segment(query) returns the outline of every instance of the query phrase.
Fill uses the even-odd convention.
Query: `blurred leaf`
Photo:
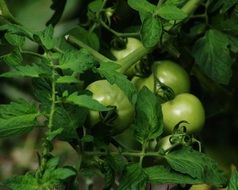
[[[136,89],[134,85],[128,80],[126,76],[118,72],[117,71],[118,68],[120,68],[120,66],[114,63],[108,62],[104,62],[100,63],[100,68],[96,68],[93,70],[101,75],[101,76],[106,78],[111,84],[116,84],[127,96],[129,100],[133,103],[135,103],[136,97]]]
[[[52,26],[53,25],[48,25],[50,26],[47,26],[44,30],[40,32],[36,32],[33,36],[36,41],[37,42],[42,45],[45,49],[50,50],[54,47],[56,42],[54,38],[53,37],[54,30]]]
[[[159,18],[155,17],[151,15],[148,15],[143,21],[141,30],[140,31],[141,36],[142,40],[144,46],[148,48],[153,47],[159,43],[162,35],[163,30],[162,29],[162,24]]]
[[[14,66],[21,65],[21,64],[23,60],[22,56],[18,48],[15,49],[11,52],[8,54],[2,56],[1,59],[7,64],[11,66]]]
[[[201,181],[206,184],[212,185],[218,187],[222,187],[226,184],[227,180],[225,176],[223,171],[220,170],[217,163],[206,155],[200,152],[194,150],[189,147],[183,147],[182,149],[176,150],[171,152],[165,156],[166,159],[170,166],[176,171],[189,175],[195,179],[197,179]]]
[[[4,36],[5,38],[10,44],[14,46],[21,47],[23,46],[25,41],[25,37],[22,36],[14,33],[7,32]]]
[[[157,14],[163,18],[167,20],[182,20],[186,18],[187,16],[187,14],[185,13],[180,9],[173,5],[166,4],[162,4],[164,5],[161,5],[157,11]]]
[[[39,114],[35,105],[28,102],[24,100],[19,100],[19,101],[4,105],[4,104],[0,105],[0,137],[5,137],[15,135],[19,135],[30,131],[36,123],[36,117],[40,115]]]
[[[228,190],[237,190],[238,188],[238,171],[237,170],[233,171],[233,172],[230,179],[228,186]]]
[[[228,36],[229,40],[230,50],[234,53],[238,53],[238,37],[237,37],[230,35]]]
[[[135,125],[136,125],[135,132],[136,137],[138,141],[142,144],[158,137],[162,134],[163,130],[163,123],[161,107],[160,103],[159,98],[152,93],[148,88],[144,87],[143,87],[141,91],[139,92],[136,104],[136,109],[135,107],[136,112]]]
[[[4,24],[6,25],[1,25],[0,27],[0,31],[7,31],[12,34],[16,34],[21,36],[26,37],[30,39],[32,39],[32,37],[33,37],[31,32],[26,28],[23,26],[18,25],[14,24]]]
[[[101,10],[101,9],[103,5],[103,0],[95,0],[91,2],[91,4],[90,2],[88,6],[89,10],[95,13]]]
[[[193,48],[193,54],[196,61],[196,62],[205,73],[211,78],[215,81],[222,84],[228,84],[230,80],[232,73],[231,69],[232,63],[232,59],[231,59],[228,47],[229,43],[227,36],[220,32],[216,30],[211,29],[206,32],[205,36],[199,39],[195,44]]]
[[[81,73],[91,68],[95,65],[95,61],[93,58],[86,49],[82,49],[78,51],[72,51],[66,52],[60,57],[59,62],[58,68],[60,68],[64,70],[68,70],[68,69],[74,72]]]
[[[148,177],[148,181],[153,183],[168,184],[166,183],[181,184],[199,184],[203,182],[200,179],[194,178],[188,175],[180,173],[170,169],[163,166],[153,166],[151,167],[145,168],[144,171]]]
[[[147,176],[144,172],[142,168],[137,164],[130,164],[132,165],[128,165],[126,168],[125,174],[121,177],[120,182],[120,184],[118,190],[136,190],[145,189],[146,186]]]
[[[57,78],[56,83],[63,84],[68,84],[77,83],[75,84],[82,82],[73,76],[59,76],[61,77]]]
[[[37,182],[37,179],[31,175],[28,174],[23,176],[18,176],[12,177],[8,179],[3,182],[4,187],[6,187],[10,189],[11,190],[22,190],[20,189],[29,190],[39,190],[39,186]]]
[[[237,4],[238,4],[237,0],[219,0],[215,1],[215,4],[210,8],[212,12],[216,11],[216,10],[220,9],[219,11],[221,14],[226,13],[229,9]]]
[[[101,104],[97,101],[92,98],[91,96],[87,95],[83,94],[85,95],[78,95],[78,93],[76,92],[71,94],[66,98],[66,102],[71,103],[77,105],[81,107],[87,108],[91,110],[100,111],[108,111],[112,109],[110,108],[108,108]]]

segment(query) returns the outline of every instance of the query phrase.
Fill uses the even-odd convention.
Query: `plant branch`
[[[139,32],[131,33],[121,33],[116,31],[112,29],[102,20],[100,20],[100,24],[106,29],[115,35],[115,36],[120,37],[138,37],[140,35]]]

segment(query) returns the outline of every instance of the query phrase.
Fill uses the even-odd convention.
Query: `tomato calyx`
[[[113,39],[110,44],[113,49],[117,50],[121,50],[126,48],[128,40],[126,37],[117,37]]]
[[[117,109],[116,106],[106,106],[112,108],[111,110],[107,111],[103,111],[99,112],[99,115],[101,123],[107,126],[113,126],[113,121],[115,121],[118,117]]]

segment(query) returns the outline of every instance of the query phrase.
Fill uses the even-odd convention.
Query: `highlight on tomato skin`
[[[183,126],[185,126],[188,133],[195,133],[201,131],[204,125],[205,121],[205,111],[203,106],[201,102],[195,95],[188,93],[184,93],[177,95],[174,99],[169,101],[162,104],[162,109],[164,126],[167,133],[172,133],[174,128],[179,122],[184,121]]]
[[[85,88],[93,93],[92,98],[96,100],[102,104],[106,106],[115,106],[116,108],[117,117],[111,123],[112,127],[110,130],[113,135],[119,134],[120,133],[129,127],[133,120],[134,116],[134,107],[128,99],[126,95],[124,93],[118,86],[114,84],[112,85],[106,80],[99,80],[92,83]],[[100,121],[100,116],[99,112],[91,110],[90,109],[88,120],[89,126],[93,126]]]

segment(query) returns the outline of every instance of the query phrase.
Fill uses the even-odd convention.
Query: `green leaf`
[[[20,49],[16,49],[14,50],[9,54],[7,54],[1,57],[2,60],[7,64],[11,66],[16,66],[21,64],[23,60],[22,56],[19,50]]]
[[[47,133],[47,140],[50,141],[51,141],[56,137],[61,134],[62,134],[62,133],[64,130],[64,128],[58,128],[58,129],[51,131]]]
[[[44,67],[37,64],[34,64],[32,65],[18,66],[14,67],[14,69],[10,71],[4,73],[0,75],[0,77],[11,78],[27,77],[38,78],[42,76],[43,75],[50,76],[51,74],[48,69],[44,68]]]
[[[26,175],[24,176],[18,176],[12,177],[3,182],[4,187],[9,188],[11,190],[39,190],[39,186],[37,182],[37,179],[35,178],[31,175]]]
[[[167,20],[182,20],[186,18],[187,16],[187,14],[185,13],[180,9],[173,5],[166,4],[162,4],[164,5],[161,5],[157,11],[157,14],[161,17]]]
[[[83,94],[85,95],[78,95],[76,91],[75,93],[70,94],[66,99],[66,102],[71,103],[72,103],[81,107],[87,108],[91,110],[100,111],[108,111],[112,109],[110,108],[108,108],[101,104],[97,101],[92,98],[91,96],[87,95]]]
[[[182,184],[198,184],[202,183],[202,181],[196,178],[192,178],[191,176],[184,174],[180,173],[170,169],[163,166],[152,166],[154,167],[149,167],[144,169],[145,174],[148,176],[148,180],[152,183],[167,184],[165,183]]]
[[[101,170],[102,174],[103,172],[104,178],[104,188],[106,189],[110,189],[114,183],[115,179],[115,175],[112,169],[107,162],[105,162],[102,167]]]
[[[116,84],[127,96],[129,100],[133,103],[135,103],[136,99],[136,89],[134,85],[128,80],[126,76],[118,72],[117,71],[117,70],[120,66],[114,63],[108,62],[104,62],[100,63],[100,68],[94,68],[94,71],[98,73],[103,77],[104,77],[112,84]]]
[[[227,36],[220,32],[216,30],[212,30],[207,31],[204,37],[200,38],[195,44],[193,50],[193,55],[196,61],[196,62],[205,73],[211,78],[215,81],[222,84],[228,84],[232,75],[232,71],[231,68],[232,64],[232,60],[230,56],[228,47],[229,43]]]
[[[63,54],[61,58],[60,56],[59,63],[60,63],[58,67],[64,70],[68,70],[68,69],[74,72],[81,73],[91,68],[95,65],[95,61],[93,58],[86,49],[82,49],[78,51],[70,51]]]
[[[204,183],[218,187],[222,187],[226,184],[227,180],[224,174],[219,168],[217,163],[206,155],[200,152],[194,150],[189,147],[183,147],[182,149],[176,150],[171,152],[165,156],[166,159],[170,166],[176,171],[189,175],[195,179],[197,179],[203,182]]]
[[[143,144],[145,142],[154,139],[158,137],[162,134],[163,130],[163,121],[162,116],[161,105],[158,97],[153,94],[148,88],[144,87],[143,87],[141,91],[139,92],[136,104],[136,118],[135,123],[136,127],[135,130],[135,134],[137,138],[138,141]]]
[[[118,190],[136,190],[145,189],[147,179],[147,175],[144,172],[142,168],[137,164],[131,164],[126,167],[126,169],[125,173],[120,180],[120,184]]]
[[[57,78],[56,83],[63,84],[69,84],[76,83],[77,84],[81,82],[81,81],[77,79],[73,76],[59,76],[61,77]]]
[[[21,47],[23,46],[25,41],[25,37],[22,36],[17,34],[11,33],[10,34],[9,32],[4,35],[4,36],[7,41],[12,45],[14,46]]]
[[[57,135],[57,139],[68,141],[73,140],[78,138],[77,129],[83,126],[85,122],[88,112],[88,110],[84,108],[74,105],[65,105],[64,107],[62,106],[58,106],[56,107],[56,111],[54,115],[53,122],[53,129],[57,131],[62,132],[54,135]],[[62,130],[63,128],[63,132]]]
[[[33,36],[36,41],[37,42],[42,45],[45,49],[50,50],[54,47],[56,42],[54,38],[53,39],[53,34],[54,30],[52,26],[53,25],[50,25],[46,27],[45,30],[44,30],[40,32],[35,33]]]
[[[220,9],[219,12],[222,14],[226,13],[228,10],[237,4],[238,4],[237,0],[218,0],[211,8],[211,10],[212,12],[217,10]]]
[[[232,52],[234,53],[238,53],[238,37],[237,37],[230,35],[228,36],[229,40],[229,46],[231,47],[229,47]]]
[[[98,36],[93,32],[89,32],[83,28],[79,26],[75,28],[74,28],[67,33],[72,36],[73,36],[77,39],[79,39],[83,42],[97,51],[99,50],[100,46],[100,42]]]
[[[91,4],[90,2],[88,6],[89,10],[96,13],[96,12],[100,11],[103,5],[103,0],[95,0],[91,2]]]
[[[153,47],[159,43],[162,35],[163,30],[162,29],[162,24],[159,18],[155,17],[151,15],[148,15],[143,21],[141,30],[140,31],[142,41],[144,46],[148,48]]]
[[[68,178],[76,175],[76,174],[75,170],[68,168],[59,168],[52,170],[53,169],[47,170],[46,170],[43,176],[42,182],[43,182],[42,186],[46,188],[52,188],[62,184],[62,182]]]
[[[238,188],[238,171],[237,170],[233,171],[233,172],[230,179],[228,186],[228,190],[237,190]]]
[[[146,0],[128,0],[128,3],[130,7],[139,12],[143,12],[148,13],[154,14],[152,13],[156,10],[156,6],[152,4]]]
[[[0,137],[6,137],[14,135],[19,135],[30,131],[36,123],[36,117],[40,115],[37,111],[36,106],[24,100],[19,100],[19,101],[4,105],[0,105]]]
[[[24,37],[27,37],[28,39],[32,39],[32,34],[29,30],[28,32],[28,29],[23,26],[18,25],[14,24],[4,24],[6,25],[1,25],[0,27],[0,31],[6,31],[12,34],[15,34],[20,35]]]

